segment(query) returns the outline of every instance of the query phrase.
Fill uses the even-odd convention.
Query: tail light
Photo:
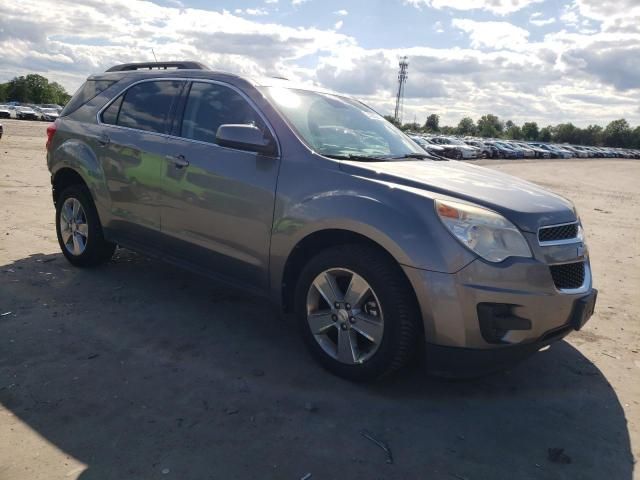
[[[46,149],[49,150],[54,136],[56,132],[57,128],[56,122],[50,124],[47,128],[46,132],[47,134]]]

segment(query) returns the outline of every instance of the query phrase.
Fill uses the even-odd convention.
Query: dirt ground
[[[595,315],[583,330],[507,372],[471,381],[450,381],[428,378],[419,365],[392,380],[364,387],[331,376],[311,361],[296,333],[263,299],[252,298],[164,264],[121,249],[109,265],[90,271],[72,268],[60,254],[55,238],[54,217],[44,151],[46,124],[3,120],[5,135],[0,144],[0,479],[300,479],[311,473],[313,479],[625,479],[640,478],[634,461],[640,454],[640,161],[607,160],[483,162],[494,168],[534,181],[574,200],[585,226],[599,299]],[[389,445],[394,463],[387,463],[385,451],[361,434],[364,430]]]

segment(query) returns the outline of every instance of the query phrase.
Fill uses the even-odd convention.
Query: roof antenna
[[[153,48],[151,48],[153,56],[154,56],[154,59],[156,63],[158,62]]]

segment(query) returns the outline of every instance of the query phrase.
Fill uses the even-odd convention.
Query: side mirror
[[[265,135],[260,129],[253,125],[241,124],[224,124],[219,126],[216,135],[216,143],[221,146],[226,147],[255,152],[269,156],[275,155],[277,150],[275,142],[271,135]]]

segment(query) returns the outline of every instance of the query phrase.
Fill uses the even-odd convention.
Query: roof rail
[[[167,70],[168,69],[176,69],[180,70],[184,69],[205,70],[209,70],[206,66],[198,62],[192,61],[172,61],[168,62],[150,62],[128,63],[116,65],[105,71],[108,72],[133,71],[148,69],[148,70],[159,69]]]

